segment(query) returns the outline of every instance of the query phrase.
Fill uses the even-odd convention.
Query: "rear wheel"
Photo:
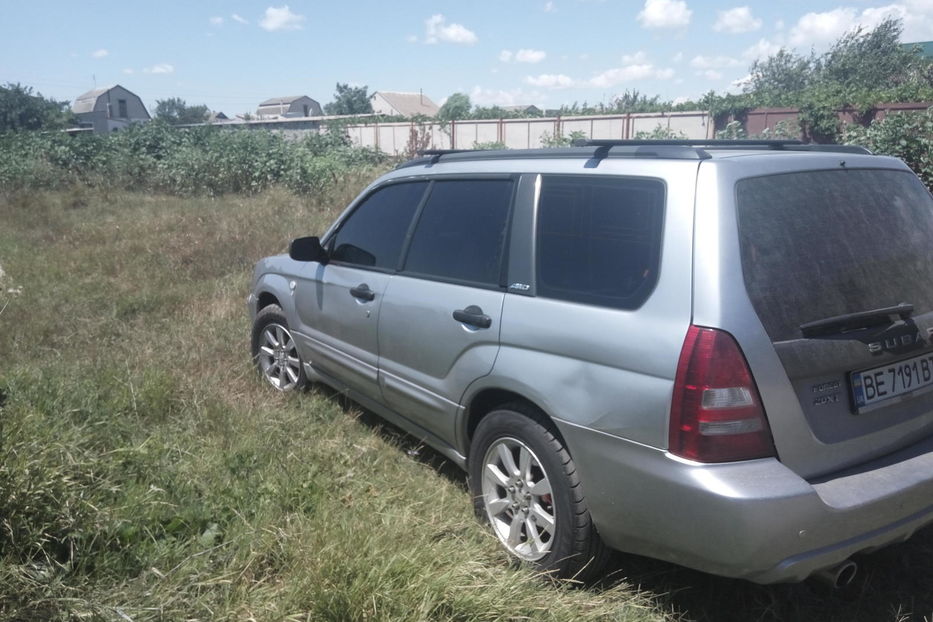
[[[255,320],[252,333],[252,356],[262,377],[279,391],[288,392],[303,389],[308,382],[297,346],[288,328],[287,321],[281,308],[276,305],[269,305],[261,310]]]
[[[590,517],[572,458],[547,419],[538,412],[521,404],[515,404],[488,414],[477,427],[470,450],[469,462],[470,484],[477,516],[490,523],[501,544],[518,560],[532,565],[556,578],[586,580],[598,576],[605,567],[609,552],[600,540]]]

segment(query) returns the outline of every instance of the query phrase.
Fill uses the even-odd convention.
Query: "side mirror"
[[[319,238],[315,237],[303,237],[292,240],[289,249],[289,254],[290,258],[296,261],[310,262],[315,261],[323,264],[327,263],[328,255],[325,249],[321,246]]]

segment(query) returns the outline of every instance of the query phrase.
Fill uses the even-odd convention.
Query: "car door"
[[[379,397],[377,326],[386,286],[398,265],[401,251],[415,213],[427,186],[427,182],[391,183],[375,190],[357,204],[324,243],[330,259],[326,264],[314,262],[307,264],[295,282],[295,305],[300,324],[298,334],[309,353],[312,367],[375,399]]]
[[[460,399],[469,383],[491,371],[498,351],[501,310],[505,291],[504,261],[510,212],[516,181],[508,176],[474,179],[439,179],[432,183],[414,228],[402,269],[388,284],[379,318],[380,382],[385,401],[396,411],[425,429],[448,441],[453,438],[454,418]]]

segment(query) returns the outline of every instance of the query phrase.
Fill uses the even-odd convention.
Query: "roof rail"
[[[450,154],[472,152],[478,150],[474,149],[425,149],[417,152],[417,155],[424,157],[431,157],[431,164],[437,163],[442,156]]]
[[[579,139],[573,142],[573,146],[590,146],[601,147],[606,149],[618,146],[646,146],[650,145],[713,148],[762,148],[773,150],[855,153],[872,155],[869,150],[863,147],[854,145],[820,144],[808,144],[799,140],[785,139],[776,140],[758,139],[661,139],[657,140],[649,139],[618,140],[613,139]]]

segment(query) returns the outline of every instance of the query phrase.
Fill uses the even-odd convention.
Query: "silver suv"
[[[467,471],[477,511],[512,555],[560,578],[598,575],[611,548],[651,556],[704,571],[764,583],[802,580],[817,572],[842,585],[856,572],[849,556],[908,538],[933,518],[933,197],[902,162],[852,147],[820,147],[788,142],[592,141],[573,148],[519,151],[431,152],[379,178],[354,201],[322,237],[294,239],[288,256],[269,257],[257,263],[248,304],[253,318],[252,353],[264,378],[279,391],[299,389],[310,380],[326,383],[416,436]]]

